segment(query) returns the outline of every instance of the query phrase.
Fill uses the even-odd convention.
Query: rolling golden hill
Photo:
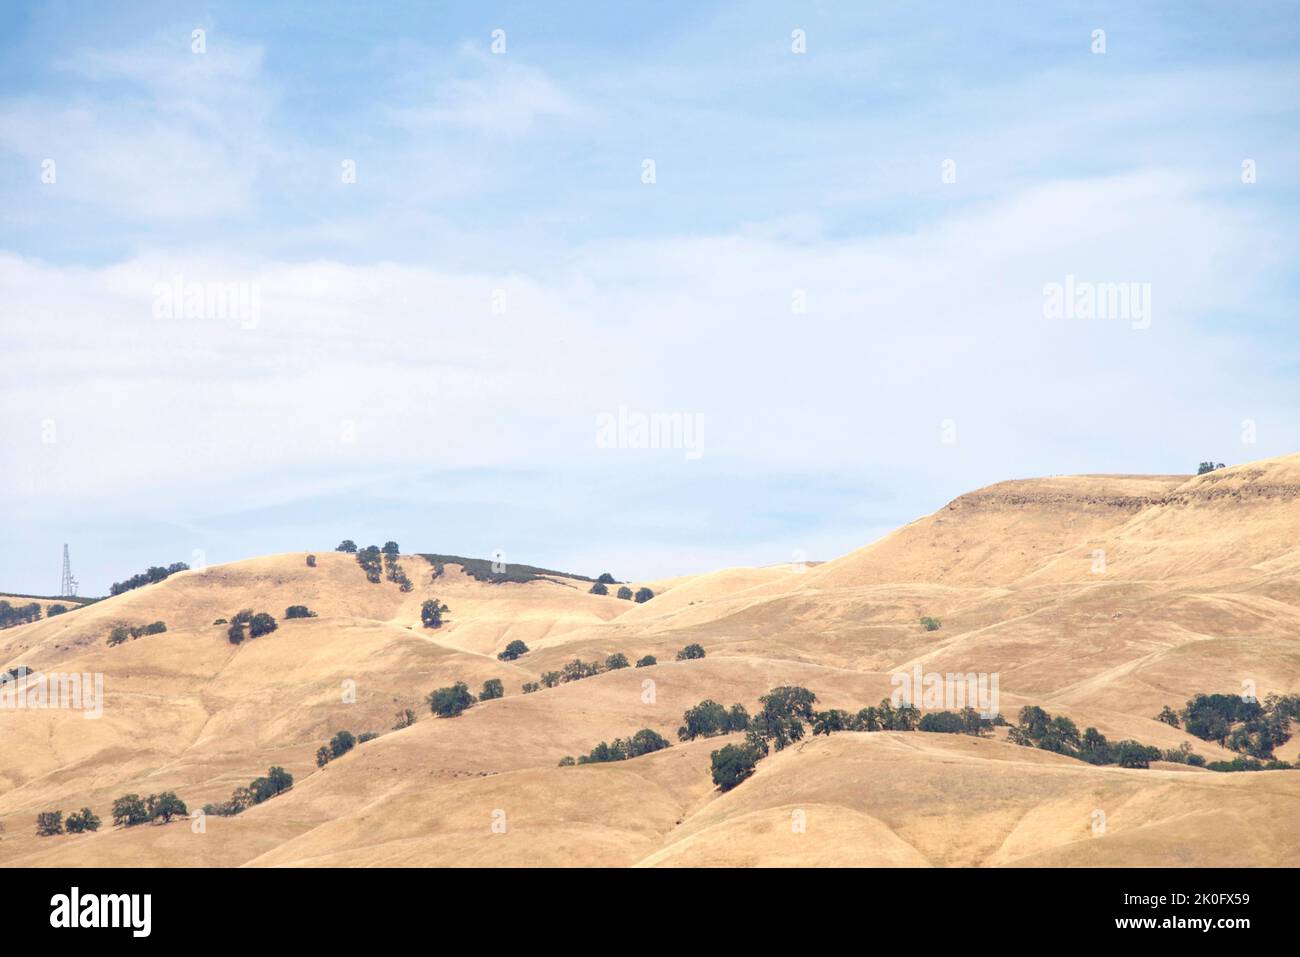
[[[854,710],[889,696],[894,671],[998,673],[1005,717],[1032,703],[1108,735],[1175,750],[1184,743],[1213,762],[1236,755],[1154,719],[1197,693],[1300,692],[1300,454],[1194,476],[1077,476],[1005,482],[976,491],[858,551],[821,565],[726,570],[650,584],[657,596],[643,604],[588,593],[590,583],[553,574],[525,583],[480,582],[450,563],[440,576],[417,554],[400,558],[414,589],[370,581],[350,554],[276,555],[190,571],[56,617],[0,631],[0,668],[104,674],[103,717],[91,721],[74,710],[0,710],[0,862],[7,866],[722,865],[1300,865],[1300,771],[1222,773],[1161,761],[1144,770],[1095,765],[992,737],[906,732],[845,733],[806,739],[760,762],[753,777],[723,794],[710,781],[710,752],[742,736],[676,742],[683,711],[706,697],[755,709],[758,697],[776,685],[806,685],[822,707]],[[274,764],[294,774],[294,788],[235,817],[116,829],[107,826],[114,797],[175,790],[192,809],[220,801]],[[648,727],[674,742],[670,748],[628,761],[558,768],[559,759]],[[615,652],[659,661],[522,694],[523,685],[575,658],[601,660]],[[489,678],[502,679],[506,697],[478,703],[458,718],[434,718],[423,699],[434,688],[465,680],[475,692]],[[37,812],[92,806],[107,825],[95,834],[35,837]],[[276,616],[278,630],[236,646],[216,622],[246,608]],[[315,751],[341,729],[380,735],[318,769]],[[107,646],[109,631],[160,620],[168,631]],[[450,608],[442,628],[421,627],[421,602],[434,596]],[[496,658],[516,638],[531,649],[515,662]],[[708,657],[676,662],[677,649],[699,642]],[[1300,737],[1277,749],[1279,759],[1300,761]],[[414,709],[416,724],[392,731],[396,712]],[[285,608],[305,604],[317,617],[285,620]],[[943,621],[937,632],[919,627],[922,615]]]

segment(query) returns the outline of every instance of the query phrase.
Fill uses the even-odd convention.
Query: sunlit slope
[[[1300,494],[1300,453],[1219,470],[1199,476],[1071,476],[1002,482],[958,497],[938,512],[905,526],[871,545],[812,570],[803,583],[805,588],[828,589],[887,583],[921,582],[979,586],[1095,581],[1097,576],[1130,581],[1225,574],[1235,578],[1247,570],[1265,573],[1300,569],[1300,513],[1294,506]]]
[[[887,582],[919,582],[972,586],[1005,586],[1037,569],[1051,558],[1115,529],[1186,480],[1179,476],[1073,476],[1003,482],[959,497],[934,514],[918,520],[853,553],[820,566],[807,576],[807,588],[841,588]]]
[[[856,709],[888,696],[895,669],[998,674],[1004,715],[1034,703],[1107,734],[1170,749],[1185,743],[1212,761],[1232,754],[1154,720],[1160,709],[1202,692],[1300,693],[1300,455],[1194,476],[1072,476],[1001,483],[969,494],[859,551],[821,565],[734,569],[649,583],[658,596],[643,604],[589,593],[590,582],[556,576],[523,583],[481,583],[449,564],[440,576],[418,555],[400,559],[414,590],[368,582],[352,555],[276,555],[188,572],[55,618],[0,632],[0,666],[105,674],[105,716],[91,722],[72,711],[0,712],[0,862],[7,864],[239,865],[820,864],[987,866],[1010,864],[1297,864],[1294,822],[1300,771],[1224,774],[1164,763],[1145,771],[1096,766],[990,739],[911,733],[843,734],[808,741],[762,762],[753,778],[723,795],[709,781],[709,754],[727,739],[676,742],[682,711],[706,697],[756,710],[758,696],[779,683],[815,690],[821,707]],[[294,789],[233,819],[210,819],[201,836],[182,823],[39,840],[32,832],[37,811],[93,806],[105,820],[116,796],[175,789],[192,808],[221,800],[274,763],[295,774]],[[668,750],[619,764],[557,768],[560,758],[648,727],[675,742]],[[432,718],[423,700],[430,690],[462,679],[476,692],[489,677],[503,680],[506,698],[479,703],[457,719]],[[659,661],[524,694],[523,686],[577,658],[598,662],[614,654]],[[236,648],[216,621],[247,607],[279,618],[279,630]],[[314,751],[340,729],[382,733],[320,771]],[[143,625],[160,619],[169,630],[109,648],[103,642],[114,624]],[[423,628],[419,606],[433,596],[449,606],[442,628]],[[532,650],[512,663],[496,657],[515,638]],[[675,661],[677,651],[693,642],[707,648],[705,660]],[[392,732],[394,713],[411,707],[416,725]],[[308,605],[319,617],[285,621],[291,604]],[[1300,759],[1300,740],[1277,749],[1284,760]],[[1093,833],[1095,810],[1106,813],[1106,833]],[[923,615],[943,622],[934,632],[919,626]]]
[[[1032,864],[1223,866],[1300,864],[1300,822],[1292,812],[1300,795],[1300,773],[1229,775],[1184,770],[1096,768],[1065,757],[966,736],[878,733],[820,739],[773,757],[744,785],[713,802],[675,831],[675,838],[642,863],[654,865],[806,865],[819,864],[983,866]],[[1093,830],[1098,820],[1104,820],[1104,834]]]
[[[434,582],[431,568],[417,556],[402,559],[415,590],[403,594],[393,582],[370,583],[350,555],[321,554],[312,569],[301,554],[265,558],[188,572],[62,616],[0,632],[0,667],[26,666],[40,672],[103,674],[103,716],[94,721],[73,710],[0,711],[6,747],[0,759],[0,820],[50,804],[88,803],[102,807],[127,790],[179,790],[198,803],[221,799],[275,762],[302,776],[312,771],[314,750],[336,731],[389,731],[398,710],[425,709],[423,699],[430,689],[464,679],[478,689],[487,678],[501,678],[513,693],[536,674],[495,656],[515,634],[542,634],[610,617],[633,603],[595,597],[550,580],[500,586],[473,581],[452,565]],[[244,608],[270,611],[280,622],[274,633],[234,647],[226,638],[226,626],[212,623]],[[114,624],[143,624],[164,620],[169,630],[108,648],[105,641]],[[420,602],[433,595],[455,609],[440,630],[421,627]],[[306,604],[318,617],[288,621],[283,613],[290,604]],[[490,613],[473,617],[480,606]]]

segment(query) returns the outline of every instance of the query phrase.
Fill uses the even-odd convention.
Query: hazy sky
[[[1073,472],[1189,472],[1205,457],[1233,463],[1300,450],[1300,341],[1296,327],[1300,128],[1300,8],[1295,4],[836,3],[121,4],[6,3],[0,11],[0,319],[3,335],[0,590],[53,594],[64,541],[87,595],[150,565],[398,540],[405,550],[457,553],[633,578],[841,555],[973,488],[1001,479]],[[1143,318],[1050,319],[1045,286],[1117,283],[1151,307]],[[604,448],[596,425],[622,410],[693,424],[691,448],[640,448],[633,432]],[[226,287],[248,294],[243,317],[220,317],[211,297]]]

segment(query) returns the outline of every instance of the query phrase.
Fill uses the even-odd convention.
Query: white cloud
[[[0,151],[19,155],[31,168],[31,184],[38,184],[41,163],[49,158],[56,163],[57,182],[37,187],[45,198],[93,205],[133,219],[156,220],[230,216],[253,208],[260,162],[269,150],[266,123],[271,103],[260,77],[261,49],[215,38],[206,54],[191,53],[188,33],[160,35],[133,48],[109,51],[87,48],[60,60],[57,65],[90,81],[75,97],[30,96],[0,100]]]
[[[593,468],[644,469],[654,452],[596,449],[593,417],[618,407],[705,415],[706,454],[701,462],[654,460],[672,469],[912,476],[934,485],[1046,471],[1045,449],[1066,469],[1132,468],[1233,441],[1235,431],[1214,440],[1204,429],[1224,407],[1277,412],[1295,403],[1288,386],[1268,373],[1286,352],[1205,324],[1206,315],[1246,310],[1289,245],[1266,221],[1203,200],[1195,182],[1158,173],[1041,186],[967,217],[912,234],[864,241],[790,243],[754,235],[606,243],[576,251],[566,271],[542,277],[440,272],[425,266],[258,263],[154,253],[102,269],[66,268],[0,256],[12,374],[0,388],[6,435],[0,493],[18,508],[143,510],[250,507],[339,476],[483,467],[574,473]],[[1053,322],[1042,317],[1042,285],[1069,273],[1088,280],[1151,282],[1156,310],[1150,330],[1115,322]],[[255,330],[216,320],[154,319],[150,309],[154,283],[179,275],[189,281],[258,283],[263,314]],[[1300,445],[1295,425],[1280,424],[1249,457]],[[940,445],[939,422],[957,420],[959,444]],[[58,422],[58,444],[40,446],[40,422]],[[792,290],[806,290],[808,314],[791,314]],[[505,314],[492,313],[493,291],[504,290]],[[354,422],[355,442],[341,438],[346,421]]]

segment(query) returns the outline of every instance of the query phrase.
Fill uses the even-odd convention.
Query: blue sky
[[[1185,472],[1207,457],[1235,463],[1299,450],[1296,260],[1300,91],[1298,4],[908,4],[586,4],[137,4],[7,4],[0,13],[0,315],[9,362],[0,389],[0,494],[11,545],[0,558],[0,589],[52,592],[64,540],[87,594],[150,565],[397,539],[406,550],[453,552],[636,578],[843,554],[975,487],[1007,478],[1075,472]],[[1149,287],[1151,322],[1046,319],[1043,287],[1066,278]],[[596,418],[622,408],[702,422],[702,450],[599,447]],[[257,289],[257,322],[158,315],[159,287],[180,283]]]

